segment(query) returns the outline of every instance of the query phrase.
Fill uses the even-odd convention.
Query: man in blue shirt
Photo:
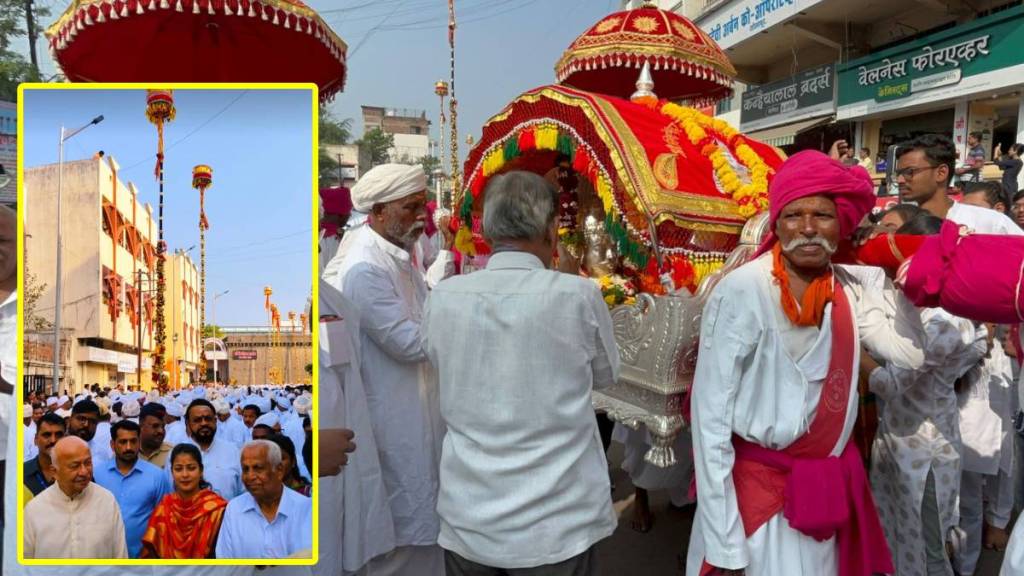
[[[147,462],[139,460],[140,426],[131,420],[122,420],[112,426],[110,443],[115,457],[96,466],[94,470],[94,481],[112,493],[119,505],[125,526],[127,547],[131,558],[138,558],[141,548],[141,539],[147,527],[151,514],[162,498],[173,489],[167,474],[161,469]]]
[[[312,552],[312,513],[311,500],[283,485],[285,473],[281,451],[277,444],[266,440],[255,440],[246,444],[241,453],[242,476],[246,491],[229,502],[224,514],[216,547],[216,558],[283,558]]]

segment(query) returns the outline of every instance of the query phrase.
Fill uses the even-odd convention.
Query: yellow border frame
[[[310,90],[312,132],[311,155],[312,184],[311,197],[311,278],[312,296],[310,326],[312,338],[311,346],[315,358],[319,348],[319,336],[317,232],[319,226],[318,211],[318,87],[311,83],[155,83],[62,84],[40,83],[23,83],[18,87],[17,110],[17,194],[18,201],[17,244],[17,276],[19,295],[17,302],[18,321],[17,328],[17,363],[18,375],[14,397],[17,416],[24,401],[23,393],[24,283],[24,226],[22,208],[25,204],[23,176],[24,102],[25,90],[134,90],[157,89],[193,90]],[[268,566],[287,565],[313,566],[319,560],[319,465],[318,417],[319,411],[318,362],[314,361],[311,382],[314,389],[311,422],[313,445],[312,479],[313,487],[312,505],[313,525],[311,558],[259,559],[73,559],[24,559],[23,515],[24,481],[23,473],[24,445],[24,426],[17,425],[17,438],[8,440],[17,442],[17,561],[26,566],[149,565],[174,565],[187,566],[210,565],[264,565]]]

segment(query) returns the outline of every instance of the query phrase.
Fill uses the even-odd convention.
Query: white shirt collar
[[[395,245],[376,232],[370,225],[365,226],[367,237],[373,245],[400,262],[404,264],[411,264],[411,254],[406,250]]]
[[[504,251],[493,254],[488,261],[485,269],[489,270],[516,269],[546,269],[541,261],[536,255],[521,251]]]

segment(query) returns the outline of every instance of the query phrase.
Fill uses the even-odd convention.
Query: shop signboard
[[[735,0],[722,3],[698,17],[694,22],[703,30],[724,50],[732,47],[795,16],[800,12],[821,3],[824,0]]]
[[[232,360],[257,360],[257,354],[256,350],[232,350]]]
[[[888,110],[956,98],[1019,84],[1024,73],[1024,6],[1016,6],[983,18],[906,43],[839,66],[838,71],[838,119],[847,119]]]
[[[784,80],[756,87],[749,87],[742,95],[740,131],[747,132],[834,113],[835,108],[834,94],[835,90],[834,65],[826,65],[806,71]]]

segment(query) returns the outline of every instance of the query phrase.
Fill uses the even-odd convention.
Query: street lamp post
[[[216,338],[216,327],[217,325],[215,320],[216,302],[218,298],[227,294],[230,290],[228,289],[214,295],[212,303],[211,316],[211,324],[213,328],[211,332]],[[218,359],[215,355],[214,362],[214,383],[218,382]],[[204,346],[204,355],[205,353],[205,344]]]
[[[96,117],[87,124],[70,132],[66,131],[62,124],[61,128],[59,146],[57,206],[56,271],[55,294],[54,333],[53,370],[54,387],[59,388],[60,370],[60,342],[62,302],[62,249],[63,245],[62,234],[62,212],[61,208],[62,188],[62,176],[64,156],[64,142],[91,126],[99,123],[105,118],[101,115]]]

